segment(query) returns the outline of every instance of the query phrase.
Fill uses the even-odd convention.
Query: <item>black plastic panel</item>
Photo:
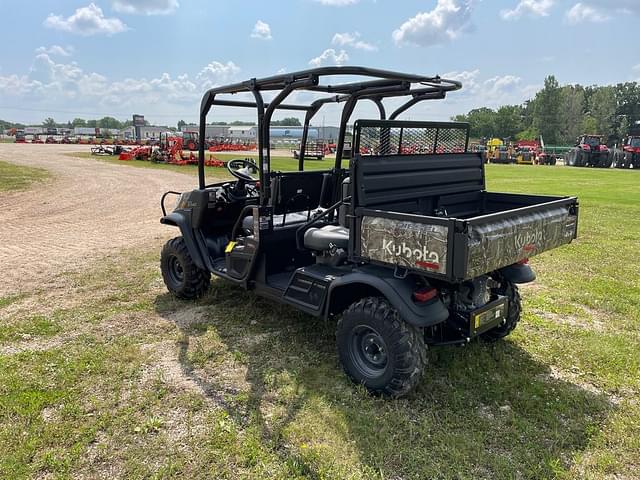
[[[478,192],[485,189],[485,181],[482,157],[477,153],[386,156],[367,156],[357,155],[352,161],[352,178],[356,179],[355,184],[356,206],[374,208],[379,205],[396,202],[416,201],[424,198],[468,192]]]

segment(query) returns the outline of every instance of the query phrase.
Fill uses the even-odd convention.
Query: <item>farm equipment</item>
[[[627,136],[624,140],[620,148],[615,149],[613,162],[616,168],[631,168],[635,169],[640,168],[640,136]]]
[[[26,139],[25,135],[23,131],[17,131],[15,134],[15,143],[26,143]]]
[[[307,142],[304,152],[304,156],[310,159],[322,160],[325,155],[325,146],[323,142]],[[301,154],[300,149],[292,151],[294,159],[299,159]]]
[[[197,165],[198,159],[191,150],[186,156],[183,151],[183,137],[177,136],[172,136],[168,134],[161,134],[158,144],[152,148],[150,160],[155,163],[164,163],[178,165]],[[206,166],[225,167],[225,163],[215,158],[210,158],[204,162]]]
[[[185,150],[194,151],[198,150],[199,143],[198,136],[197,132],[183,132],[182,139],[182,144]]]
[[[608,148],[603,140],[603,136],[599,135],[583,135],[578,139],[575,147],[568,151],[565,158],[565,163],[569,166],[607,168],[611,167],[612,159]]]
[[[515,158],[515,164],[521,164],[532,165],[536,163],[537,156],[540,151],[540,143],[535,140],[521,140],[516,143]]]
[[[132,160],[149,160],[151,155],[151,146],[139,146],[127,151],[122,151],[119,155],[119,160],[129,161]]]
[[[510,334],[520,320],[522,306],[517,284],[531,282],[536,278],[527,258],[571,242],[577,235],[578,202],[576,198],[487,192],[482,153],[469,151],[469,127],[468,123],[400,121],[396,117],[421,101],[444,98],[448,92],[462,88],[458,81],[358,67],[341,66],[319,68],[212,88],[202,98],[199,122],[202,136],[211,107],[234,105],[258,110],[258,164],[245,159],[230,160],[226,167],[236,180],[210,184],[205,180],[204,144],[199,147],[198,188],[184,193],[166,192],[161,199],[162,223],[179,228],[181,235],[167,242],[161,252],[161,272],[168,290],[179,298],[194,299],[207,292],[212,274],[242,288],[324,320],[336,320],[337,353],[348,377],[372,392],[394,397],[404,395],[416,386],[425,366],[427,345],[466,344],[476,337],[492,342]],[[275,109],[306,111],[302,145],[306,145],[310,121],[325,104],[343,103],[335,162],[331,169],[304,171],[306,154],[301,150],[296,172],[271,171],[270,124]],[[357,120],[354,125],[350,162],[343,161],[347,124],[359,101],[372,99],[378,104],[381,120]],[[313,91],[316,99],[312,104],[285,103],[291,93],[302,90]],[[231,101],[229,95],[248,91],[256,101]],[[167,213],[164,200],[173,193],[179,196],[175,209]],[[394,98],[396,107],[386,115],[386,98]],[[270,94],[268,105],[264,103],[264,93]],[[352,80],[340,84],[343,75]]]
[[[500,139],[492,138],[487,143],[487,163],[494,163],[507,164],[514,163],[513,150]]]
[[[100,146],[91,147],[91,154],[98,156],[107,156],[120,155],[125,154],[125,156],[131,152],[120,145],[98,145]],[[128,158],[119,158],[123,160]]]
[[[234,142],[228,139],[216,139],[211,141],[207,149],[211,152],[217,152],[240,151],[251,151],[256,150],[256,144],[252,142]]]

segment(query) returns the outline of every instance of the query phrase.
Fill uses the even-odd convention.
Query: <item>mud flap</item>
[[[530,266],[526,264],[512,264],[497,271],[508,281],[518,284],[528,283],[534,281],[536,277],[536,274]]]
[[[201,252],[197,244],[194,232],[190,227],[187,219],[181,213],[173,212],[160,219],[160,223],[167,225],[175,226],[179,228],[186,245],[194,262],[198,268],[209,271],[208,267],[205,263]]]

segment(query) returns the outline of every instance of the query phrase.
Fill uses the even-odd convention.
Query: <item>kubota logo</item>
[[[382,247],[386,254],[399,257],[401,256],[412,261],[418,266],[431,269],[439,269],[440,265],[438,253],[428,250],[427,246],[422,246],[422,248],[412,248],[404,242],[400,245],[396,245],[393,240],[389,240],[383,239],[383,243]]]

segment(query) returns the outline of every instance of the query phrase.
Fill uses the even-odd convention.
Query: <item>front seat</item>
[[[317,251],[327,251],[333,248],[339,248],[345,250],[348,248],[349,234],[349,230],[343,226],[337,225],[328,225],[320,228],[309,228],[304,234],[304,245],[306,249]]]

